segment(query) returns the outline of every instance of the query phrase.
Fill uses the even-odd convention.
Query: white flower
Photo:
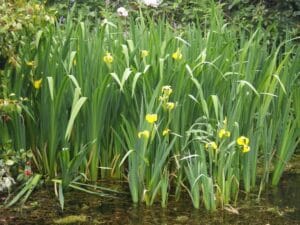
[[[143,0],[143,2],[145,5],[157,8],[161,2],[160,0]]]
[[[117,10],[118,15],[122,17],[127,17],[128,15],[128,11],[123,7],[119,7]]]

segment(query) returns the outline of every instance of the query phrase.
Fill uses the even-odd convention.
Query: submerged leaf
[[[87,220],[87,216],[85,215],[69,215],[71,216],[62,217],[64,218],[55,219],[52,221],[56,224],[71,224],[75,223],[86,222]]]

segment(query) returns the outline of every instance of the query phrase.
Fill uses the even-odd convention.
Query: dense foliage
[[[300,10],[300,2],[297,0],[237,0],[215,0],[214,2],[219,3],[226,14],[226,20],[231,23],[244,26],[245,28],[252,29],[260,24],[277,32],[292,30],[295,32],[299,32]],[[155,16],[162,15],[168,18],[170,23],[183,24],[191,22],[195,22],[200,19],[204,22],[210,13],[210,7],[212,0],[202,0],[198,1],[182,0],[168,1],[170,0],[163,0],[159,8],[149,9]],[[98,1],[94,0],[84,1],[79,0],[75,1],[57,0],[50,2],[58,4],[63,8],[67,9],[75,3],[80,7],[86,9],[87,15],[89,12],[91,17],[97,17],[104,9],[113,12],[119,7],[122,6],[132,10],[134,14],[139,1],[124,0],[122,1]]]
[[[43,27],[50,23],[54,24],[55,20],[54,16],[54,12],[51,10],[46,10],[44,6],[36,2],[32,1],[27,2],[22,0],[0,0],[0,47],[1,45],[0,54],[0,68],[2,68],[7,61],[16,66],[18,65],[20,59],[18,58],[17,53],[19,48],[26,43],[27,44],[37,32]]]

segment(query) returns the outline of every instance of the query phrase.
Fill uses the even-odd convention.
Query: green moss
[[[64,218],[55,219],[52,221],[56,224],[69,224],[81,222],[86,222],[87,220],[87,216],[85,215],[69,215],[71,216],[62,217]]]

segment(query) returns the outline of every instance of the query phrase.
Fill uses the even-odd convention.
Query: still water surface
[[[40,190],[34,193],[23,209],[16,208],[8,209],[0,208],[0,225],[13,224],[57,224],[54,222],[59,222],[58,219],[81,215],[84,222],[74,222],[70,224],[102,224],[123,225],[127,224],[132,225],[175,225],[186,224],[190,225],[207,224],[252,224],[256,225],[291,224],[300,224],[300,175],[288,175],[283,178],[280,184],[277,188],[270,189],[264,195],[259,203],[255,201],[255,195],[242,199],[234,209],[230,208],[211,213],[207,212],[203,209],[196,210],[192,206],[188,198],[181,199],[180,202],[176,202],[170,197],[168,208],[164,209],[158,204],[151,207],[141,206],[136,206],[131,203],[130,197],[124,195],[115,199],[105,199],[80,192],[70,192],[66,194],[66,207],[63,213],[61,211],[58,202],[54,199],[53,190]]]

